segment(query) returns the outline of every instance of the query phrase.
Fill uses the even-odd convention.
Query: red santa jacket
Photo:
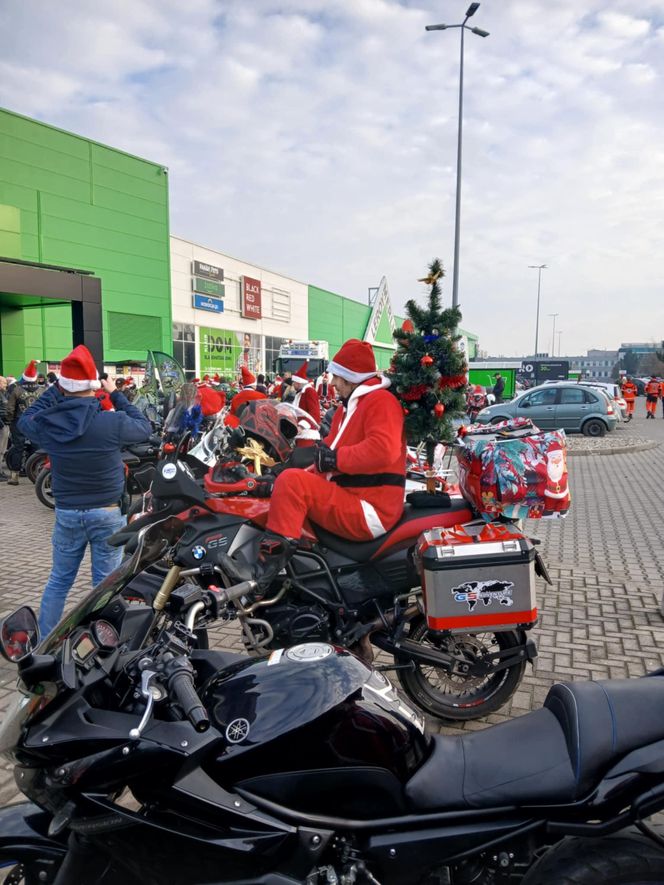
[[[293,401],[293,405],[309,413],[318,424],[321,419],[320,406],[320,401],[318,396],[311,383],[309,383],[296,393]]]
[[[398,401],[387,389],[390,384],[389,379],[376,377],[369,380],[354,390],[346,406],[337,408],[326,444],[337,451],[338,474],[329,475],[330,479],[360,498],[366,523],[375,538],[384,533],[397,523],[403,511],[406,464],[406,446],[402,408]]]

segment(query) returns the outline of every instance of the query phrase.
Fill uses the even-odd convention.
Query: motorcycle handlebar
[[[204,732],[210,727],[210,721],[208,715],[195,689],[192,674],[184,670],[179,670],[170,681],[169,687],[189,720],[197,732]]]

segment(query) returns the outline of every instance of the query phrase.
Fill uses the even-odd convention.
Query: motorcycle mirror
[[[22,606],[0,621],[0,652],[5,659],[16,664],[30,656],[39,643],[40,636],[37,619],[33,610],[27,606]]]

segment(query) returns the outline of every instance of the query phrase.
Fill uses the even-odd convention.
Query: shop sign
[[[225,298],[225,285],[215,281],[197,277],[192,280],[192,288],[195,292],[220,298]]]
[[[224,311],[224,303],[221,299],[202,294],[195,292],[193,295],[193,306],[195,309],[211,311],[211,312],[220,313]]]
[[[224,271],[223,269],[207,263],[194,260],[192,263],[192,275],[219,282],[224,281]]]
[[[246,318],[257,319],[262,319],[262,302],[261,281],[243,276],[241,277],[242,309],[242,316]]]

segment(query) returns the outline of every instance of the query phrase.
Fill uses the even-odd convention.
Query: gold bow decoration
[[[246,446],[236,449],[239,455],[253,461],[254,465],[254,471],[257,476],[262,475],[261,466],[270,467],[275,466],[276,462],[272,457],[267,455],[261,443],[250,437]]]
[[[431,273],[427,276],[423,278],[418,279],[419,282],[422,282],[428,285],[433,285],[439,279],[443,276],[443,272],[444,271],[440,270],[435,273]]]

